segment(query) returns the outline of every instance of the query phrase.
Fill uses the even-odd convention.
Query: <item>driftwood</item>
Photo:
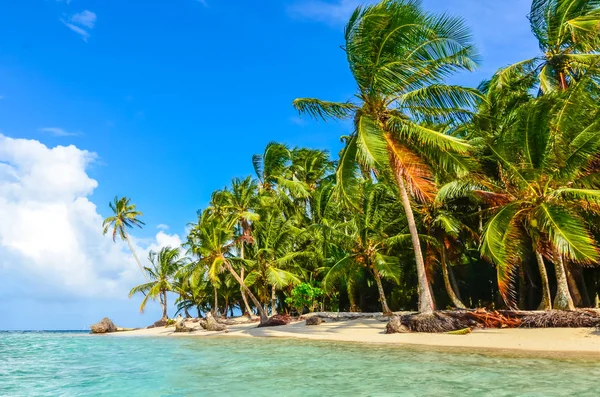
[[[361,319],[375,319],[379,321],[386,322],[390,320],[391,316],[385,315],[381,312],[364,313],[362,312],[314,312],[305,314],[299,317],[300,320],[306,319],[314,317],[318,317],[325,320],[336,321],[349,321]],[[399,316],[409,314],[412,312],[396,312],[392,314]]]
[[[222,324],[217,323],[217,322],[211,313],[207,313],[206,318],[207,319],[203,319],[199,320],[199,325],[207,331],[227,331],[227,326]]]
[[[283,315],[275,315],[271,317],[267,320],[267,322],[259,324],[258,327],[263,327],[280,326],[289,324],[292,320],[292,316],[285,314]]]
[[[600,314],[597,310],[553,311],[488,311],[484,309],[471,310],[439,311],[428,314],[411,314],[394,317],[385,331],[388,333],[403,332],[407,329],[413,332],[420,332],[433,333],[462,331],[475,328],[539,328],[562,327],[600,327]]]
[[[308,326],[320,325],[323,321],[323,319],[319,317],[315,316],[311,317],[310,317],[305,320],[305,324]]]

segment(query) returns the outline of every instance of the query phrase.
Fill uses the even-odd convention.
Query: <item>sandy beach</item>
[[[568,354],[600,355],[600,331],[589,328],[497,329],[476,330],[466,335],[435,334],[419,333],[385,334],[386,323],[376,319],[358,319],[346,321],[328,321],[316,326],[307,326],[304,321],[294,322],[288,325],[275,327],[258,328],[256,323],[237,324],[228,326],[228,332],[209,332],[202,330],[196,330],[189,333],[174,333],[174,327],[163,327],[121,332],[110,334],[119,337],[137,336],[156,337],[208,337],[213,336],[236,337],[273,337],[342,342],[349,342],[437,347],[505,351],[538,352],[557,352]],[[196,323],[186,322],[191,327]]]

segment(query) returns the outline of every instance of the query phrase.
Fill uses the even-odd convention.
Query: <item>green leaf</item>
[[[293,101],[293,105],[300,114],[306,114],[316,119],[328,120],[329,119],[342,119],[347,118],[353,115],[357,108],[354,104],[347,102],[342,103],[336,102],[323,101],[315,98],[298,98]]]
[[[596,263],[599,257],[595,242],[587,229],[583,220],[578,216],[559,206],[547,204],[541,204],[538,211],[535,214],[541,229],[548,234],[552,244],[563,256],[577,262],[587,264]]]

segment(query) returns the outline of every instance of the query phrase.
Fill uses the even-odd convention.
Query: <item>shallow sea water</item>
[[[600,359],[517,357],[453,351],[449,352],[389,346],[274,339],[198,338],[189,337],[166,338],[94,336],[75,332],[1,332],[0,337],[0,396],[288,396],[600,396]]]

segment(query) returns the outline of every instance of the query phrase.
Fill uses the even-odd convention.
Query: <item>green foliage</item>
[[[389,0],[356,8],[345,28],[343,46],[356,87],[352,101],[331,102],[313,98],[297,98],[292,105],[302,114],[319,120],[346,119],[351,123],[338,158],[332,158],[326,151],[292,147],[273,141],[252,159],[256,177],[234,178],[228,186],[213,193],[209,203],[190,227],[185,246],[189,260],[181,262],[172,250],[151,255],[152,267],[147,267],[148,282],[131,290],[145,294],[142,308],[148,299],[164,299],[165,290],[178,294],[178,310],[225,312],[234,305],[266,316],[266,311],[314,310],[317,301],[327,310],[427,310],[429,305],[420,305],[430,289],[443,308],[446,304],[496,307],[503,300],[511,308],[519,297],[523,308],[538,308],[542,273],[549,275],[548,290],[569,289],[556,275],[565,263],[569,272],[584,278],[586,288],[600,286],[582,266],[595,266],[600,258],[600,112],[599,54],[600,2],[595,0],[533,0],[530,17],[531,27],[544,53],[499,70],[476,90],[446,83],[454,72],[474,69],[479,61],[469,30],[460,18],[425,12],[418,0]],[[126,239],[128,228],[144,225],[134,205],[125,196],[110,203],[114,214],[103,222],[104,232]],[[545,272],[545,265],[555,265],[555,271]]]
[[[285,299],[286,303],[294,308],[300,316],[306,307],[311,313],[315,308],[318,300],[323,294],[323,290],[308,283],[301,283],[292,289],[289,296]]]

